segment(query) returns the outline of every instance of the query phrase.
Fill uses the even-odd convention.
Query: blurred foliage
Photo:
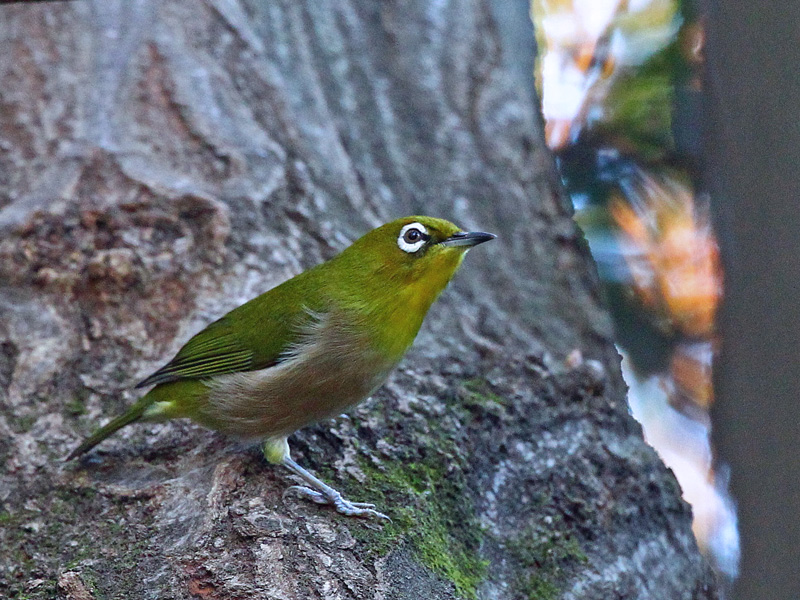
[[[531,0],[540,53],[537,69],[548,145],[555,151],[562,177],[596,261],[615,326],[617,344],[624,352],[632,412],[642,423],[646,437],[676,473],[688,501],[694,505],[696,534],[700,545],[728,575],[735,572],[738,549],[733,506],[715,481],[708,438],[708,409],[713,400],[711,363],[717,346],[714,321],[722,293],[722,273],[706,195],[701,191],[703,23],[687,0]]]

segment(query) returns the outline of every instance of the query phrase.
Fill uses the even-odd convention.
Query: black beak
[[[442,245],[450,247],[472,247],[496,238],[497,236],[494,234],[483,232],[458,232],[441,242]]]

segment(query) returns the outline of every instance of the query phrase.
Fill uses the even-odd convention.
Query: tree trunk
[[[709,99],[708,174],[726,278],[725,299],[719,319],[723,347],[715,368],[714,438],[721,462],[730,466],[732,492],[737,502],[742,544],[741,576],[734,589],[736,599],[800,598],[800,572],[794,550],[800,546],[800,466],[798,462],[798,424],[800,420],[800,320],[796,317],[800,285],[800,213],[797,202],[800,197],[800,128],[797,123],[800,80],[797,76],[797,42],[800,38],[800,3],[755,3],[742,0],[705,1],[709,25],[707,54]]]
[[[533,38],[524,3],[498,0],[390,1],[99,0],[0,7],[0,401],[0,478],[0,594],[11,597],[126,598],[303,599],[307,598],[676,599],[716,598],[714,577],[694,546],[688,508],[673,477],[643,440],[628,412],[607,316],[598,301],[597,277],[543,141],[532,77]],[[387,525],[339,517],[329,509],[282,496],[291,478],[265,462],[256,449],[185,422],[133,425],[104,443],[80,464],[58,460],[100,422],[119,413],[136,398],[131,386],[166,361],[190,335],[231,308],[339,251],[368,228],[414,212],[435,215],[499,234],[498,240],[470,254],[461,272],[432,312],[408,357],[375,396],[349,415],[305,429],[290,439],[296,458],[357,499],[374,502],[394,519]]]

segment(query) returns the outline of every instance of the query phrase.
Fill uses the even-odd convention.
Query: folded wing
[[[169,363],[138,384],[137,388],[166,383],[183,379],[202,379],[217,375],[263,368],[276,364],[278,360],[254,361],[254,351],[243,345],[227,317],[223,317],[193,337],[187,343]]]

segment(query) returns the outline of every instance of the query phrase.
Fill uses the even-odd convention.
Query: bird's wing
[[[302,341],[302,334],[314,311],[324,312],[327,305],[320,286],[314,278],[319,275],[319,270],[312,268],[236,308],[191,338],[170,362],[137,385],[142,387],[185,379],[204,379],[218,375],[269,368],[286,359],[293,346]]]
[[[200,379],[222,374],[269,367],[277,362],[277,356],[271,360],[254,360],[254,352],[239,341],[234,328],[227,316],[211,324],[188,341],[172,360],[166,365],[139,383],[136,388],[186,379]]]

